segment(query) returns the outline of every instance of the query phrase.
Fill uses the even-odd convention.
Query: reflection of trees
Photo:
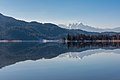
[[[107,34],[94,35],[88,34],[84,34],[72,35],[68,34],[66,38],[62,38],[65,40],[70,41],[85,42],[86,42],[86,40],[90,42],[95,42],[97,40],[110,40],[108,41],[113,40],[111,41],[116,40],[120,40],[120,34],[117,34],[117,33],[113,35]]]
[[[114,48],[120,48],[120,43],[118,42],[68,42],[64,44],[67,44],[67,47],[70,48],[70,47],[81,48],[89,47],[90,48],[94,47],[99,48],[111,48],[109,47]]]

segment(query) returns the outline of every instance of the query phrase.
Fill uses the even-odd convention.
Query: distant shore
[[[66,40],[63,42],[82,42],[80,43],[85,42],[107,42],[105,43],[109,42],[116,43],[120,43],[120,40],[84,40],[78,41],[74,40],[76,41],[70,40]]]
[[[96,40],[96,42],[120,42],[120,40]]]

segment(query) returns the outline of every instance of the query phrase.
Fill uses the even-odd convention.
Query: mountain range
[[[62,24],[59,24],[58,26],[69,29],[71,28],[72,29],[80,29],[85,31],[94,32],[120,32],[120,27],[114,28],[113,29],[107,28],[104,29],[100,28],[96,28],[91,26],[85,25],[82,23],[74,23],[66,25]]]
[[[69,33],[73,34],[82,33],[84,34],[88,33],[90,33],[82,30],[71,30],[63,28],[60,27],[54,24],[48,23],[39,23],[34,21],[30,22],[22,21],[23,20],[18,20],[12,17],[5,16],[2,14],[0,14],[0,40],[6,39],[9,40],[32,40],[47,39],[61,39],[61,38],[66,36]]]
[[[66,37],[67,34],[89,34],[93,35],[106,34],[117,34],[114,32],[115,33],[111,32],[105,32],[101,33],[97,32],[92,31],[94,32],[89,32],[84,30],[78,29],[70,29],[62,28],[55,24],[49,23],[40,23],[35,21],[29,22],[24,21],[15,19],[16,18],[6,16],[2,14],[0,14],[0,40],[6,40],[4,39],[9,40],[35,40],[48,39],[52,40],[51,39],[53,40],[58,39],[56,40],[61,39],[64,37]],[[78,24],[82,26],[84,24]],[[72,24],[71,26],[73,26]]]

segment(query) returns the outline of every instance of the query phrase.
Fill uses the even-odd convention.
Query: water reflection
[[[39,42],[32,43],[26,42],[28,43],[0,43],[0,80],[105,80],[120,80],[119,73],[120,75],[120,62],[119,64],[120,58],[120,50],[119,43],[37,43]]]
[[[84,47],[95,48],[93,47],[98,48],[105,48],[110,49],[114,48],[112,49],[116,48],[120,48],[120,43],[118,42],[81,42],[83,43],[79,42],[68,42],[66,43],[69,49],[70,47],[74,48],[72,47],[79,48],[86,48]]]
[[[72,52],[72,53],[73,54],[66,54],[68,55],[73,55],[74,57],[83,58],[85,56],[91,55],[92,54],[96,54],[93,52],[89,52],[86,54],[81,52],[83,52],[84,51],[96,49],[103,49],[107,50],[106,49],[110,50],[115,49],[119,49],[120,47],[120,43],[69,43],[65,44],[61,43],[0,43],[0,68],[10,65],[14,64],[18,62],[29,60],[36,60],[44,58],[45,59],[50,59],[58,56],[62,54],[65,55],[67,55],[63,53],[67,53]],[[80,52],[77,54],[73,53],[73,52]]]

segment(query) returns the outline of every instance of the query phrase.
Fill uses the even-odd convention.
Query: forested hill
[[[61,39],[67,35],[68,33],[71,34],[84,34],[99,35],[100,33],[93,32],[89,32],[78,29],[65,29],[58,26],[54,24],[48,23],[39,23],[34,21],[32,22],[28,22],[20,20],[18,20],[14,18],[6,16],[5,16],[2,14],[0,14],[0,40],[6,39],[7,40],[32,40],[47,39]],[[104,34],[115,34],[117,33],[112,33],[108,32],[110,33],[101,33]]]

